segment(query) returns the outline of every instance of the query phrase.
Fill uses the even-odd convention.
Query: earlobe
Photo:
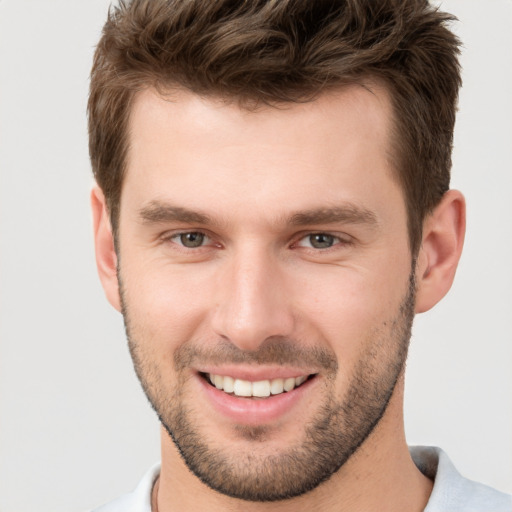
[[[96,262],[99,276],[107,298],[111,305],[120,312],[121,310],[121,304],[119,292],[119,287],[117,275],[117,258],[109,215],[105,199],[103,193],[99,187],[95,186],[91,193],[91,203],[93,223]]]
[[[416,300],[416,312],[420,313],[429,310],[443,298],[449,290],[453,281],[462,250],[465,232],[465,201],[463,196],[459,191],[450,190],[443,197],[441,201],[431,214],[424,220],[422,243],[417,259],[416,276],[417,291]]]

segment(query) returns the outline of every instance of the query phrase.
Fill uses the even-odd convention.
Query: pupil
[[[193,247],[197,247],[201,246],[204,240],[204,234],[197,232],[187,233],[181,235],[180,238],[181,243],[186,247],[192,248]]]
[[[332,235],[322,234],[315,234],[310,236],[310,241],[312,246],[316,248],[328,248],[332,246],[334,242],[334,238]]]

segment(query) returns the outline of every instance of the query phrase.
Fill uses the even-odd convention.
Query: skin
[[[98,188],[93,189],[92,200],[98,270],[109,301],[118,310],[124,309],[132,350],[148,396],[161,404],[170,396],[186,408],[187,417],[207,446],[223,453],[232,462],[252,456],[257,468],[268,456],[284,454],[304,443],[306,429],[329,401],[346,402],[360,362],[371,360],[370,375],[386,376],[402,341],[392,326],[401,321],[399,316],[413,271],[416,283],[415,312],[427,311],[441,299],[451,286],[463,243],[465,216],[463,195],[450,190],[424,223],[423,242],[413,269],[408,240],[404,197],[388,156],[391,111],[385,90],[350,87],[326,94],[311,103],[247,112],[234,105],[180,91],[165,100],[150,89],[139,94],[133,107],[127,171],[122,191],[117,254],[103,196]],[[407,449],[403,424],[403,375],[401,371],[380,421],[345,464],[320,486],[300,496],[277,502],[247,502],[212,490],[188,470],[167,432],[162,428],[162,472],[153,494],[155,508],[161,511],[180,510],[323,510],[423,510],[433,484],[415,468]],[[318,374],[291,407],[271,419],[239,421],[220,412],[203,391],[198,371],[203,371],[209,354],[214,358],[222,344],[228,344],[242,354],[262,355],[273,340],[292,340],[298,350],[323,350],[335,363],[335,372],[308,362],[301,371]],[[254,360],[225,364],[213,363],[220,374],[254,371]],[[207,235],[204,245],[193,249],[182,247],[180,233],[201,231]],[[323,233],[333,236],[333,245],[325,250],[312,247],[310,234]],[[176,363],[186,349],[207,354],[199,361]],[[293,363],[277,364],[266,360],[260,366],[263,372],[279,371]],[[183,216],[183,209],[203,216]],[[329,216],[317,215],[329,207]]]

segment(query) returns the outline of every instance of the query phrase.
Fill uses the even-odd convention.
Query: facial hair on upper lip
[[[260,346],[257,351],[244,351],[225,339],[221,340],[213,346],[207,347],[199,343],[185,343],[177,349],[174,355],[174,365],[177,372],[206,365],[238,365],[242,364],[251,366],[270,365],[283,367],[287,366],[308,371],[314,369],[315,373],[321,370],[328,378],[337,372],[338,366],[335,354],[327,349],[316,347],[306,348],[300,343],[278,336],[268,337]]]

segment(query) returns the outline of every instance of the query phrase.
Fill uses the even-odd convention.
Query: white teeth
[[[295,386],[295,378],[288,378],[284,380],[284,386],[283,384],[284,390],[284,391],[288,391],[286,392],[293,390]]]
[[[218,389],[222,390],[227,393],[232,393],[237,396],[246,397],[259,397],[261,398],[279,394],[290,391],[304,383],[308,376],[304,375],[295,378],[291,377],[286,379],[278,378],[270,380],[265,380],[253,382],[240,379],[235,379],[229,376],[224,376],[211,374],[207,374],[208,380]]]
[[[252,383],[249,381],[241,380],[239,379],[235,379],[234,384],[234,394],[238,396],[247,397],[253,396],[252,395]]]
[[[295,386],[299,386],[303,383],[304,383],[307,378],[307,376],[302,376],[295,378]]]
[[[214,378],[214,384],[217,389],[223,389],[224,382],[224,378],[223,377],[219,375],[215,375]]]
[[[223,390],[228,393],[233,393],[234,391],[234,385],[235,381],[232,377],[226,376],[224,377]]]
[[[273,379],[270,384],[270,390],[271,394],[275,395],[278,394],[283,393],[284,389],[284,383],[283,379],[277,378],[279,379]]]
[[[270,396],[270,381],[266,380],[262,381],[252,382],[252,395],[258,397],[266,397]]]

